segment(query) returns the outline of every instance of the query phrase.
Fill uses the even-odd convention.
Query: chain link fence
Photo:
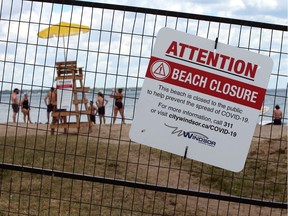
[[[288,41],[287,26],[167,11],[78,1],[59,0],[33,1],[10,0],[0,2],[0,87],[1,91],[0,96],[0,215],[274,215],[287,215],[287,67]],[[245,167],[241,172],[235,173],[132,142],[129,138],[129,131],[153,47],[158,31],[164,26],[198,36],[214,40],[218,38],[219,42],[269,56],[273,59],[274,65],[263,105],[270,108],[259,116],[259,123],[256,127]],[[55,62],[64,61],[76,61],[79,67],[83,68],[83,84],[90,87],[85,96],[87,100],[95,102],[99,91],[103,93],[107,101],[105,117],[105,124],[100,124],[99,114],[96,115],[96,124],[78,129],[57,127],[53,136],[47,120],[47,108],[44,100],[51,87],[56,85]],[[89,26],[90,32],[63,38],[55,37],[47,39],[39,38],[36,34],[45,28],[62,21]],[[24,93],[28,93],[30,104],[30,113],[31,123],[24,122],[21,107],[13,122],[11,94],[15,88],[19,89],[18,101],[22,101]],[[117,116],[115,125],[113,123],[114,99],[109,97],[115,88],[124,88],[124,116],[126,124],[121,124],[121,115]],[[278,103],[283,111],[283,124],[279,126],[263,123],[272,119],[273,107]]]

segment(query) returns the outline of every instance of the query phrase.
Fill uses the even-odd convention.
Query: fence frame
[[[212,199],[232,202],[276,208],[287,209],[288,207],[288,203],[271,202],[263,200],[250,199],[243,197],[230,196],[219,194],[209,193],[197,191],[187,190],[176,188],[166,187],[155,185],[129,181],[112,179],[96,176],[85,175],[81,174],[64,172],[55,170],[42,169],[38,168],[4,163],[0,163],[0,168],[4,169],[37,174],[80,180],[122,186],[169,193],[185,195]],[[65,4],[73,6],[77,6],[97,8],[116,10],[142,13],[156,15],[160,15],[193,19],[201,20],[205,21],[239,25],[242,26],[256,27],[287,32],[287,26],[243,20],[219,17],[201,15],[184,13],[161,10],[118,5],[117,5],[79,1],[63,0],[24,0],[35,2]]]

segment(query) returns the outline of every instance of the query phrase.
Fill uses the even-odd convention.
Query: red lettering
[[[208,50],[200,49],[198,54],[197,59],[196,61],[200,63],[205,64],[207,57]]]
[[[225,69],[224,68],[226,64],[226,62],[229,58],[230,60],[230,57],[225,55],[220,55],[220,56],[222,59],[220,66],[221,69]]]
[[[239,59],[236,59],[232,57],[207,50],[203,49],[183,43],[179,43],[173,40],[167,49],[166,54],[188,60],[192,62],[196,62],[201,64],[206,65],[239,75],[247,77],[254,79],[258,68],[258,65]]]
[[[195,52],[195,51],[199,50],[199,48],[191,46],[188,47],[192,50],[191,51],[189,56],[189,60],[193,60],[193,59]]]
[[[253,78],[255,77],[258,66],[259,65],[252,65],[252,63],[248,62],[247,66],[246,64],[245,76],[249,76],[249,77]]]
[[[232,57],[231,57],[228,68],[228,71],[231,71],[233,67],[234,61],[235,59]]]
[[[219,59],[219,55],[218,53],[210,52],[209,51],[207,60],[206,64],[209,65],[214,66],[212,67],[217,67],[218,59]]]
[[[235,61],[234,72],[238,74],[242,74],[244,70],[245,64],[246,63],[242,60],[238,60],[236,62]]]
[[[181,47],[179,55],[179,57],[183,57],[184,55],[184,51],[185,53],[186,48],[188,48],[188,45],[187,44],[179,43],[180,48]]]
[[[166,54],[168,54],[172,53],[172,55],[177,56],[177,52],[178,54],[177,49],[177,42],[176,41],[172,41],[172,42],[166,52]]]

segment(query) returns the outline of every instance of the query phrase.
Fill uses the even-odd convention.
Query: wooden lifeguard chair
[[[55,65],[57,73],[56,81],[63,80],[63,81],[68,80],[72,80],[72,88],[71,88],[73,99],[70,110],[64,109],[57,107],[57,109],[52,111],[52,119],[53,117],[52,123],[50,126],[52,135],[54,134],[54,130],[60,128],[64,128],[64,133],[66,133],[68,128],[77,128],[77,132],[78,134],[81,127],[90,127],[90,117],[88,111],[88,101],[86,97],[86,93],[91,89],[88,87],[83,87],[83,70],[81,67],[77,67],[77,61],[66,61],[64,62],[56,62]],[[70,116],[76,116],[76,122],[68,122],[67,119],[70,120]],[[88,121],[83,121],[86,115]],[[84,103],[84,110],[80,108],[83,108]],[[79,94],[80,93],[81,97],[80,99]],[[74,109],[72,108],[74,104]],[[82,114],[84,116],[82,119]],[[81,107],[79,108],[79,104]],[[62,121],[61,123],[60,118]]]

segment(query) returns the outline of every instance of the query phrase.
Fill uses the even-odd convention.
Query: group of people
[[[32,123],[30,116],[30,104],[28,95],[26,92],[20,102],[17,96],[20,92],[18,88],[14,88],[11,98],[13,113],[13,122],[16,123],[16,118],[21,106],[21,110],[23,114],[24,122]],[[105,107],[108,102],[104,97],[104,93],[98,92],[96,102],[96,107],[93,101],[90,101],[90,106],[88,107],[90,118],[91,124],[96,124],[96,120],[95,116],[98,112],[100,124],[106,123],[105,112]],[[110,97],[115,99],[115,102],[113,110],[113,124],[115,124],[118,113],[120,113],[121,119],[123,124],[125,124],[124,112],[123,99],[123,90],[124,89],[120,88],[116,90],[118,91],[112,90]],[[50,116],[51,112],[57,110],[57,93],[53,86],[50,90],[46,95],[44,99],[45,104],[47,107],[47,124],[49,124]]]
[[[96,104],[98,106],[92,105],[95,103],[92,101],[90,101],[90,106],[88,108],[89,113],[90,117],[90,120],[91,124],[96,124],[96,116],[95,116],[97,112],[98,112],[100,123],[101,125],[103,121],[104,125],[106,123],[105,112],[105,107],[108,102],[109,101],[105,99],[103,94],[100,92],[99,91],[97,95]]]
[[[25,123],[32,123],[30,116],[30,105],[28,95],[27,93],[24,93],[24,96],[19,103],[18,95],[20,92],[18,88],[14,88],[11,98],[13,113],[13,121],[15,124],[17,114],[21,108],[23,114],[23,118]],[[89,110],[90,120],[92,124],[96,124],[96,120],[95,116],[97,112],[99,116],[100,124],[106,123],[105,112],[105,107],[108,102],[104,97],[103,93],[98,92],[96,102],[96,107],[93,102],[94,101],[90,101],[90,105],[88,109]],[[110,97],[114,98],[115,102],[113,110],[113,124],[115,124],[118,113],[120,113],[121,119],[123,124],[125,124],[124,112],[123,99],[123,90],[124,89],[120,88],[116,90],[118,91],[112,90]],[[56,90],[52,87],[45,97],[44,100],[47,107],[47,122],[49,124],[50,112],[56,110],[57,98],[57,94]],[[276,105],[273,111],[273,115],[272,116],[274,125],[281,125],[282,113],[279,105]]]
[[[99,92],[98,91],[96,102],[96,106],[95,106],[93,101],[90,101],[90,105],[88,109],[89,111],[90,116],[90,120],[92,124],[96,124],[96,120],[95,116],[97,112],[98,112],[100,123],[100,124],[104,123],[105,124],[106,123],[105,112],[105,107],[108,102],[108,100],[104,98],[104,97],[103,93]],[[123,90],[124,89],[120,88],[115,91],[113,90],[110,96],[110,97],[115,99],[115,102],[113,110],[113,124],[115,124],[118,113],[119,112],[121,117],[122,123],[125,124],[124,112],[123,99]]]
[[[12,93],[11,98],[13,113],[12,117],[13,119],[13,123],[16,123],[16,117],[18,112],[19,112],[21,106],[21,110],[23,114],[25,124],[27,119],[27,122],[32,123],[30,116],[30,105],[28,97],[28,93],[24,93],[24,97],[22,98],[20,102],[19,103],[18,95],[20,92],[18,88],[15,88]]]

